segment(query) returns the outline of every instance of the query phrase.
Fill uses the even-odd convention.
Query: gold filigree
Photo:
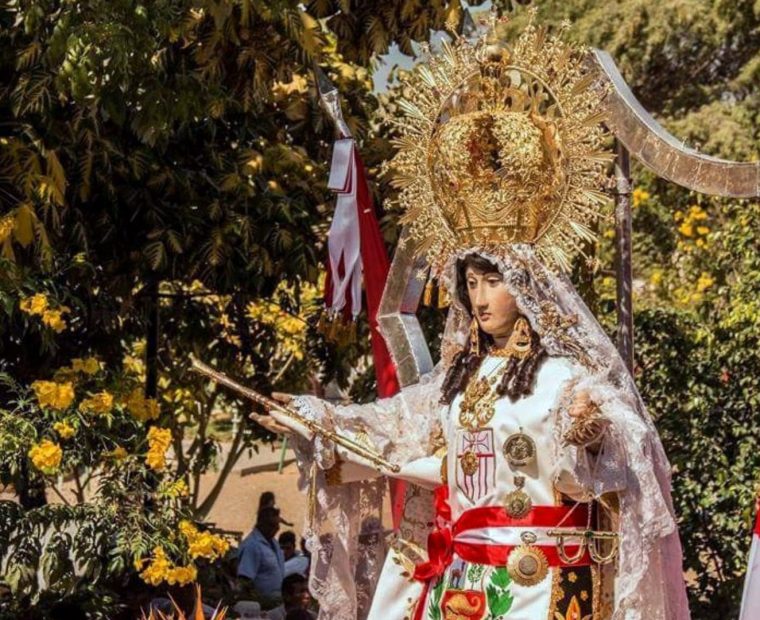
[[[385,169],[393,172],[392,183],[401,190],[395,202],[406,211],[401,221],[408,225],[418,253],[425,255],[435,277],[441,274],[446,259],[458,249],[474,246],[488,247],[514,243],[533,243],[545,264],[569,271],[571,255],[583,252],[583,244],[596,238],[592,227],[610,200],[601,191],[606,167],[613,156],[602,148],[606,135],[599,110],[604,92],[583,62],[585,49],[563,40],[565,25],[553,34],[531,21],[514,41],[499,41],[495,24],[473,44],[461,37],[442,45],[442,51],[416,67],[404,84],[407,97],[398,103],[405,116],[395,121],[402,135],[394,142],[398,152]]]

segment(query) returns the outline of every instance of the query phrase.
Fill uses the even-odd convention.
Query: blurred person
[[[292,615],[292,613],[301,612],[301,614],[295,617],[313,620],[314,615],[308,610],[312,603],[312,598],[309,592],[308,587],[307,578],[297,573],[286,576],[281,585],[283,604],[276,608],[269,611],[266,616],[268,620],[284,620]]]
[[[309,558],[304,555],[300,550],[296,548],[296,534],[292,531],[286,531],[279,535],[279,544],[285,558],[284,573],[285,577],[295,573],[308,577],[309,563]]]
[[[237,574],[239,579],[250,580],[256,592],[266,599],[278,599],[284,575],[284,556],[275,538],[280,525],[280,510],[272,506],[265,506],[259,510],[255,527],[247,537],[242,541],[238,551],[238,563]]]
[[[259,500],[259,504],[258,511],[261,511],[265,507],[272,507],[277,508],[275,494],[270,491],[266,491],[261,494]],[[286,520],[280,517],[280,523],[285,526],[289,527],[293,527],[293,523]]]

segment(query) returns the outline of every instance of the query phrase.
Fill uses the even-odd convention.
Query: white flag
[[[760,500],[759,498],[756,513],[756,520],[752,540],[746,576],[745,580],[739,620],[760,620]]]

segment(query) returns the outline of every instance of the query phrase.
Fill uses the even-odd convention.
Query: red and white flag
[[[759,496],[756,507],[756,517],[743,593],[740,615],[739,620],[756,620],[760,619],[760,498]]]
[[[383,399],[394,395],[400,388],[394,364],[378,325],[377,314],[388,275],[390,264],[366,179],[364,166],[354,140],[348,136],[335,140],[328,187],[337,193],[335,212],[328,235],[329,265],[325,286],[325,302],[330,316],[335,320],[341,317],[354,321],[361,310],[363,280],[378,396]],[[390,480],[392,511],[394,527],[399,527],[405,494],[405,484],[399,480]]]

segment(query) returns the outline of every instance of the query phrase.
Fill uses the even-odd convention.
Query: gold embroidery
[[[591,565],[593,620],[605,620],[612,617],[613,609],[612,589],[609,590],[609,600],[606,600],[602,603],[602,582],[600,570],[609,571],[610,584],[614,584],[614,567],[611,565],[606,565],[600,569],[600,567]],[[605,593],[605,599],[607,598],[607,593]],[[608,577],[605,573],[605,579]]]
[[[560,602],[564,597],[564,593],[561,586],[562,578],[562,573],[560,568],[551,568],[552,576],[552,583],[551,594],[548,617],[547,620],[555,620],[555,613]]]

